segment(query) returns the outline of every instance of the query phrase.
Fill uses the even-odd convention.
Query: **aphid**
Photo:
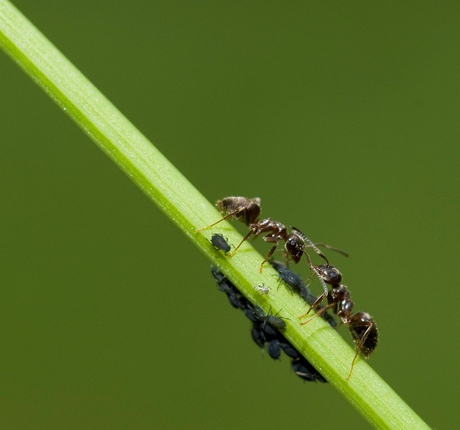
[[[285,283],[290,287],[291,287],[294,292],[300,294],[301,290],[305,286],[299,274],[293,272],[287,267],[284,264],[277,261],[270,261],[270,265],[278,272],[279,280]]]
[[[225,253],[230,252],[231,248],[227,241],[223,236],[222,234],[213,234],[212,238],[211,239],[211,243],[216,249],[221,250]]]
[[[258,324],[264,332],[271,336],[275,336],[277,330],[285,329],[286,324],[283,320],[275,315],[265,314],[263,310],[258,305],[253,307],[245,310],[245,316],[249,319],[254,323]]]
[[[367,313],[363,312],[352,313],[354,302],[351,300],[349,291],[345,285],[337,284],[332,286],[327,296],[328,305],[319,310],[314,317],[300,325],[306,324],[317,316],[330,309],[341,318],[342,322],[348,326],[356,345],[356,352],[352,362],[350,371],[346,379],[348,380],[351,376],[354,364],[360,352],[367,359],[377,346],[378,338],[378,332],[377,327],[371,316]],[[333,266],[329,266],[323,272],[328,280],[336,277],[336,273],[332,270]],[[315,304],[311,306],[307,313],[299,318],[303,318],[308,315],[311,310],[317,308],[319,304],[319,298]],[[336,279],[341,282],[341,276]],[[327,277],[328,273],[332,277]]]
[[[295,359],[299,358],[301,355],[293,345],[285,339],[285,341],[280,343],[281,348],[282,348],[286,355],[288,355],[290,358]]]
[[[263,348],[267,340],[265,334],[257,324],[254,324],[252,329],[251,331],[251,335],[255,343],[261,348]]]
[[[254,289],[260,293],[265,295],[269,294],[270,289],[263,284],[261,285],[254,286]]]
[[[218,284],[219,284],[225,280],[226,279],[225,275],[216,268],[217,267],[211,266],[211,272],[214,278]]]
[[[219,290],[224,292],[227,296],[231,304],[234,308],[238,308],[243,310],[247,309],[250,303],[232,283],[215,267],[211,266],[211,272],[217,283],[219,287]]]
[[[282,350],[280,341],[278,339],[274,339],[269,342],[268,341],[268,346],[267,350],[270,357],[276,360],[279,359]]]
[[[270,261],[270,263],[274,269],[278,272],[280,280],[284,282],[291,288],[293,292],[299,294],[302,299],[312,306],[317,303],[318,297],[311,293],[307,286],[303,282],[300,276],[293,272],[282,263],[275,261]],[[326,312],[320,314],[326,322],[327,321],[331,326],[335,328],[337,324],[333,317]],[[318,304],[318,309],[322,308],[322,306]],[[317,266],[322,267],[327,265]],[[326,267],[332,267],[331,265]]]
[[[249,224],[257,222],[259,216],[261,211],[260,204],[260,198],[252,198],[230,196],[216,202],[216,205],[224,217],[214,223],[199,229],[195,231],[198,232],[209,228],[225,220],[232,218],[242,222],[249,226]]]
[[[297,376],[298,376],[306,381],[317,381],[325,383],[327,382],[325,378],[303,357],[296,358],[292,362],[292,367]]]

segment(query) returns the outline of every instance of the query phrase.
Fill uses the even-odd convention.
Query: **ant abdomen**
[[[378,341],[378,330],[376,325],[371,316],[365,312],[358,312],[351,318],[349,326],[350,331],[355,341],[360,348],[360,352],[367,358],[376,349]]]
[[[239,197],[230,196],[216,202],[216,205],[224,216],[224,218],[228,217],[232,217],[237,220],[243,222],[248,226],[250,223],[256,223],[261,211],[260,202],[261,202],[260,198],[249,198],[238,196]]]
[[[198,232],[209,228],[225,220],[232,218],[245,223],[248,227],[251,223],[256,223],[261,211],[260,202],[261,202],[260,198],[249,198],[238,196],[230,196],[217,201],[216,205],[224,217],[211,224],[196,230]]]

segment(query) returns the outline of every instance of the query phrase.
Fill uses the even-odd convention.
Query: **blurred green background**
[[[13,3],[170,159],[211,202],[228,195],[261,196],[264,215],[301,228],[315,241],[323,241],[347,250],[351,258],[333,257],[353,295],[356,309],[371,312],[380,330],[380,343],[369,363],[428,424],[439,429],[458,427],[458,287],[449,279],[458,251],[460,99],[459,71],[460,9],[457,2],[326,2],[153,2],[92,1],[66,2],[17,0]],[[229,305],[209,274],[209,262],[89,139],[75,126],[5,54],[1,53],[0,216],[0,427],[7,429],[148,429],[244,429],[370,427],[330,385],[304,383],[292,373],[287,357],[276,363],[260,352],[250,338],[248,321]],[[269,249],[262,241],[256,242],[262,253]],[[351,338],[343,326],[343,337]]]

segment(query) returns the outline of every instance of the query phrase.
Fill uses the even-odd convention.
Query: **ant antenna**
[[[349,255],[347,252],[335,247],[329,245],[324,243],[316,243],[315,245],[316,247],[320,246],[330,250],[338,253],[346,257],[349,257]]]
[[[323,294],[318,297],[317,301],[318,303],[322,301],[328,294],[328,288],[324,280],[320,275],[318,269],[313,265],[311,260],[308,254],[304,251],[304,253],[307,259],[309,265],[311,269],[317,276],[323,288]],[[325,257],[324,258],[328,261]]]
[[[325,260],[329,266],[329,262],[327,258],[317,246],[303,233],[295,227],[291,225],[291,229],[295,231],[308,245],[308,247],[312,248],[317,254]]]

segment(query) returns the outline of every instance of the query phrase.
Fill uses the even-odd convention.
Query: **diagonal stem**
[[[246,242],[234,257],[227,258],[212,247],[208,240],[212,234],[212,229],[196,233],[196,230],[217,220],[220,216],[212,205],[192,185],[56,48],[8,1],[0,0],[0,46],[76,123],[184,233],[252,302],[267,309],[271,307],[276,313],[282,309],[287,321],[285,335],[295,346],[355,407],[371,423],[379,429],[418,429],[429,428],[362,359],[358,359],[351,380],[345,381],[355,353],[337,333],[319,318],[302,327],[298,324],[298,316],[305,312],[304,302],[288,293],[286,289],[272,289],[269,295],[260,295],[252,286],[273,284],[273,269],[267,266],[261,275],[258,269],[263,258]],[[227,221],[219,224],[219,231],[224,230],[231,243],[240,243],[241,237]]]

